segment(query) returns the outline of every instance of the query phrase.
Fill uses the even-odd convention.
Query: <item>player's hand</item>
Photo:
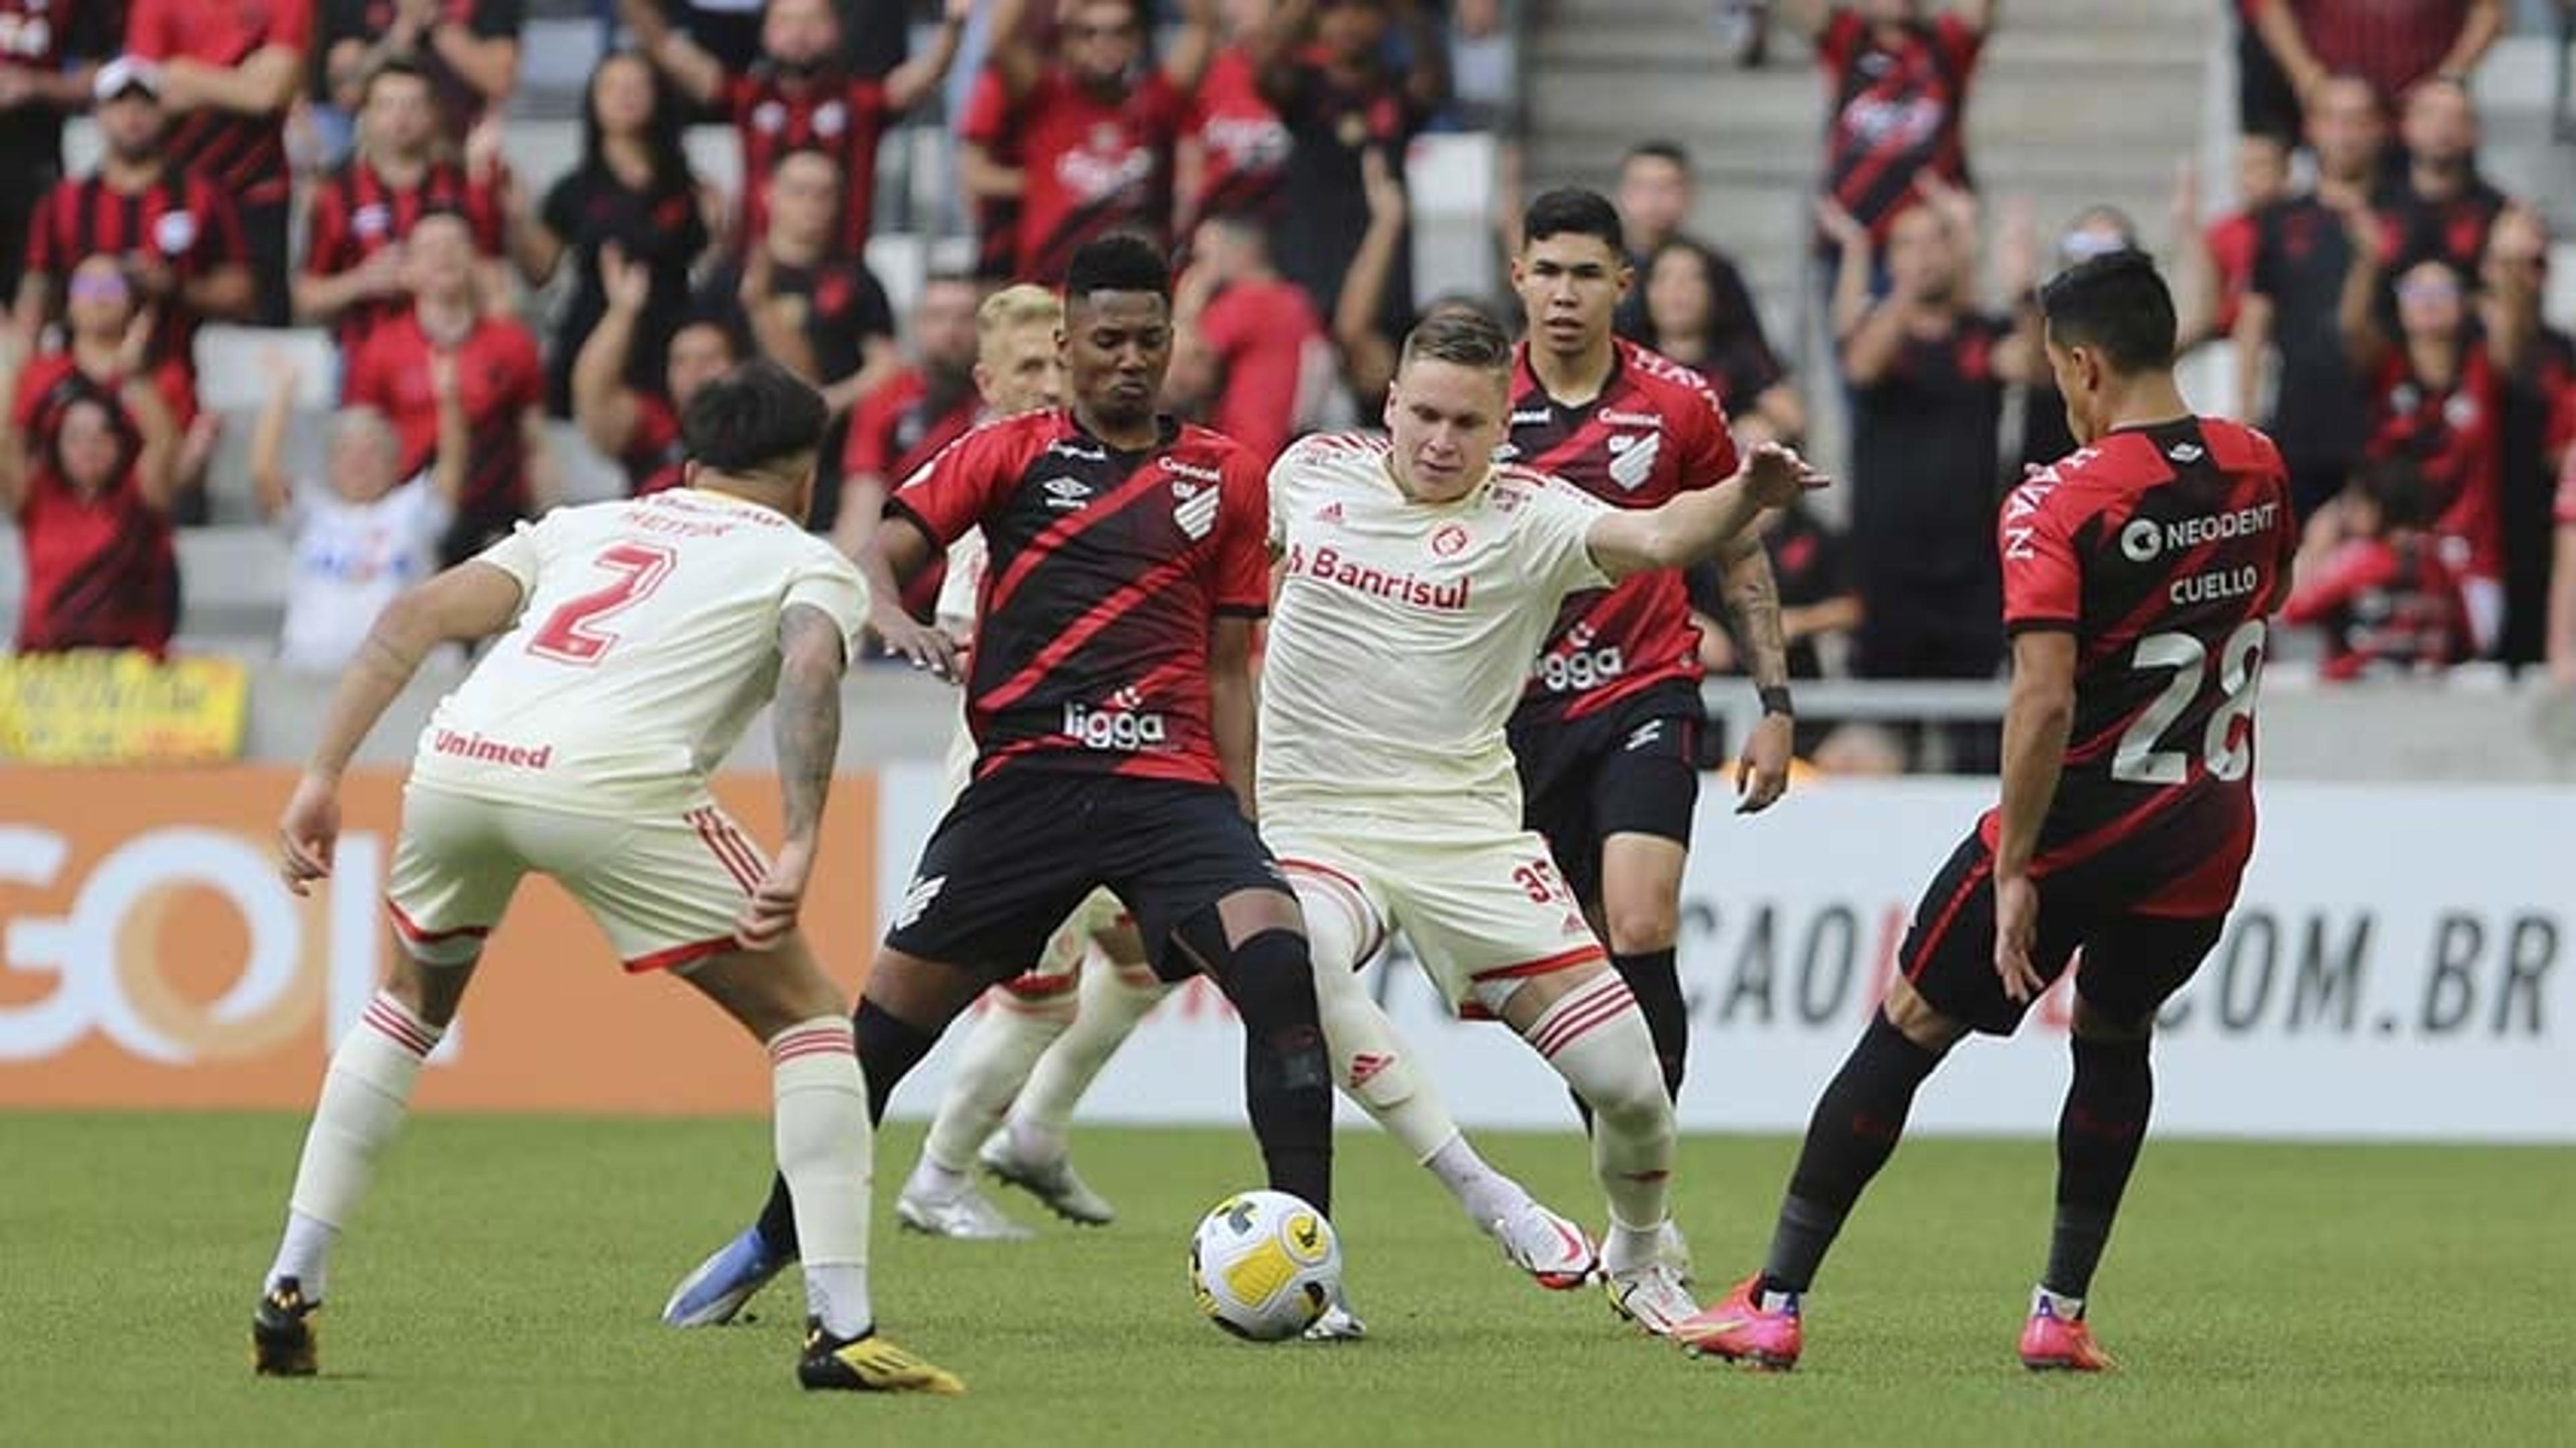
[[[898,607],[873,611],[869,626],[878,634],[885,655],[904,658],[915,668],[929,671],[942,680],[953,682],[962,677],[959,662],[966,648],[943,628],[918,622]]]
[[[735,937],[746,950],[765,951],[774,948],[794,929],[813,863],[812,845],[791,841],[782,846],[766,874],[736,916]]]
[[[336,785],[308,772],[300,778],[279,823],[280,871],[289,891],[298,896],[306,896],[310,882],[330,877],[341,821]]]
[[[1738,795],[1737,814],[1754,814],[1764,811],[1779,800],[1787,791],[1793,752],[1793,720],[1784,714],[1766,714],[1749,734],[1738,763],[1735,782]]]
[[[1829,195],[1820,195],[1816,202],[1815,211],[1820,230],[1841,249],[1868,248],[1870,240],[1868,230],[1852,214]]]
[[[2007,999],[2017,1004],[2027,1004],[2045,992],[2046,984],[2034,967],[2032,956],[2040,903],[2035,884],[2025,875],[1996,880],[1995,967]]]
[[[612,241],[603,245],[598,256],[605,301],[611,310],[632,314],[641,313],[651,299],[652,271],[644,262],[631,258],[620,244]]]
[[[1766,508],[1784,507],[1794,502],[1805,492],[1830,487],[1830,478],[1810,465],[1794,450],[1775,444],[1763,444],[1752,450],[1743,467],[1742,474],[1747,490],[1757,503]]]

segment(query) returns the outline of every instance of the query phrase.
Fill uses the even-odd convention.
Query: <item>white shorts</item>
[[[410,954],[427,964],[456,964],[472,958],[504,912],[523,874],[549,875],[567,890],[603,930],[629,973],[680,967],[737,947],[733,920],[768,868],[767,857],[711,799],[664,817],[622,818],[584,815],[463,795],[416,782],[408,784],[387,895],[392,921]]]
[[[1390,930],[1403,930],[1436,987],[1462,1017],[1491,1017],[1525,979],[1607,958],[1541,836],[1526,830],[1464,827],[1401,829],[1311,817],[1264,818],[1261,831],[1307,911],[1342,910],[1358,928],[1363,962],[1382,946]]]

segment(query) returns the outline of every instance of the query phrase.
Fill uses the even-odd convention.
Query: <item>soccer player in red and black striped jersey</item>
[[[1704,727],[1699,643],[1681,574],[1664,570],[1567,598],[1510,726],[1530,827],[1543,835],[1647,1017],[1668,1090],[1678,1099],[1690,1026],[1675,959],[1680,887],[1697,797],[1697,738]],[[1560,477],[1615,506],[1653,508],[1683,491],[1716,486],[1734,473],[1739,461],[1721,407],[1697,373],[1612,334],[1616,306],[1633,281],[1617,210],[1596,192],[1560,189],[1531,202],[1512,276],[1530,323],[1514,374],[1509,450],[1518,464]],[[1725,554],[1725,591],[1765,713],[1738,770],[1740,812],[1765,810],[1785,789],[1793,736],[1787,658],[1773,573],[1758,538],[1747,535]]]
[[[1068,268],[1062,347],[1073,405],[996,421],[961,438],[896,493],[863,566],[877,585],[913,574],[969,529],[980,527],[991,551],[967,682],[967,716],[979,751],[973,779],[930,837],[866,982],[855,1031],[875,1110],[977,994],[1036,961],[1047,939],[1093,888],[1107,886],[1133,913],[1149,959],[1165,980],[1205,971],[1233,1001],[1245,1024],[1245,1101],[1274,1186],[1330,1213],[1332,1089],[1304,930],[1295,899],[1249,819],[1254,743],[1251,641],[1269,595],[1267,488],[1259,463],[1222,435],[1172,422],[1155,411],[1172,345],[1170,272],[1157,247],[1123,235],[1083,245]],[[795,1255],[792,1213],[773,1210],[681,1285],[723,1274],[746,1296]]]
[[[748,71],[729,75],[722,62],[662,19],[657,6],[630,6],[626,12],[644,49],[689,98],[722,114],[735,128],[741,148],[741,214],[736,243],[744,247],[760,239],[768,224],[764,184],[781,157],[806,149],[825,152],[842,178],[837,246],[856,257],[871,235],[878,146],[892,120],[935,92],[953,60],[972,0],[946,0],[935,40],[930,49],[894,68],[882,80],[845,71],[840,20],[831,0],[770,0],[761,13],[761,59]]]
[[[308,209],[306,254],[293,287],[297,317],[306,322],[336,324],[336,340],[344,355],[354,355],[374,328],[407,307],[400,244],[420,217],[432,211],[451,212],[467,219],[479,253],[497,259],[504,245],[504,213],[493,177],[471,177],[463,164],[438,156],[438,107],[427,74],[408,59],[382,63],[363,81],[357,152],[317,184]]]
[[[2029,1368],[2095,1371],[2112,1365],[2084,1323],[2085,1299],[2147,1128],[2153,1089],[2148,1046],[2158,1010],[2218,941],[2255,841],[2253,713],[2271,613],[2284,602],[2297,535],[2283,463],[2268,437],[2238,423],[2192,415],[2172,377],[2175,313],[2164,283],[2144,255],[2122,251],[2077,264],[2041,288],[2047,351],[2079,450],[2027,479],[2008,499],[1997,531],[2014,659],[2000,798],[1939,871],[1919,906],[1882,1008],[1817,1104],[1763,1270],[1677,1334],[1704,1352],[1783,1369],[1801,1354],[1800,1300],[1858,1196],[1895,1148],[1917,1087],[1969,1031],[2006,1035],[2082,950],[2073,1011],[2073,1075],[2059,1123],[2055,1229],[2019,1352]]]
[[[1826,195],[1870,230],[1873,240],[1884,242],[1887,225],[1914,195],[1918,179],[1926,173],[1961,189],[1972,185],[1966,151],[1965,110],[1974,70],[1996,21],[1996,0],[1960,0],[1930,15],[1925,0],[1865,0],[1856,6],[1805,0],[1792,6],[1792,19],[1815,37],[1816,55],[1830,91],[1823,184]]]
[[[1183,0],[1180,29],[1158,65],[1144,55],[1148,8],[1138,0],[1074,0],[1062,13],[1052,56],[1041,52],[1021,31],[1019,0],[1002,0],[992,19],[994,46],[987,63],[1000,80],[1014,121],[1023,177],[1016,260],[1021,278],[1052,286],[1064,280],[1070,256],[1088,241],[1125,230],[1168,243],[1172,219],[1174,149],[1213,49],[1213,0]]]
[[[177,166],[164,145],[164,119],[159,97],[164,78],[152,64],[121,57],[97,69],[94,86],[97,126],[103,145],[98,168],[91,176],[59,182],[38,206],[14,308],[15,326],[29,351],[48,320],[57,318],[71,274],[88,257],[103,255],[119,258],[142,303],[156,309],[156,321],[147,359],[154,365],[175,362],[193,378],[191,343],[199,318],[247,316],[254,296],[235,207],[214,181]]]
[[[126,40],[128,54],[161,63],[163,103],[173,120],[167,148],[182,167],[203,176],[232,198],[240,218],[256,291],[253,319],[261,325],[285,326],[290,316],[287,227],[292,177],[284,143],[285,118],[305,80],[304,58],[311,31],[311,0],[131,0]]]

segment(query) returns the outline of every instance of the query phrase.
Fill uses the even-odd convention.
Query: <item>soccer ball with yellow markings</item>
[[[1234,1336],[1253,1341],[1279,1341],[1299,1336],[1339,1295],[1341,1262],[1337,1238],[1323,1214],[1295,1195],[1257,1189],[1228,1197],[1209,1212],[1196,1229],[1189,1256],[1190,1286],[1200,1308],[1215,1325]]]

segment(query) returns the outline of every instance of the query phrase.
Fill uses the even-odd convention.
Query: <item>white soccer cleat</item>
[[[1699,1307],[1672,1268],[1658,1258],[1632,1270],[1609,1274],[1606,1284],[1614,1311],[1651,1335],[1671,1340],[1678,1325],[1699,1314]]]
[[[1035,1232],[1006,1216],[971,1183],[963,1184],[953,1196],[935,1197],[908,1189],[899,1195],[895,1212],[902,1226],[931,1236],[962,1240],[991,1241],[1022,1241],[1034,1238]]]
[[[1365,1339],[1367,1331],[1364,1323],[1353,1314],[1337,1293],[1334,1301],[1300,1334],[1304,1341],[1315,1342],[1357,1341]]]
[[[1029,1192],[1059,1216],[1078,1225],[1101,1226],[1114,1221],[1114,1208],[1075,1173],[1067,1156],[1044,1162],[1021,1154],[1007,1128],[990,1137],[978,1153],[979,1162],[999,1180]]]
[[[1693,1285],[1696,1281],[1690,1244],[1674,1220],[1667,1219],[1658,1238],[1657,1259],[1672,1269],[1676,1277],[1686,1286]]]
[[[1573,1290],[1587,1283],[1599,1269],[1599,1258],[1594,1244],[1582,1227],[1533,1200],[1525,1200],[1518,1212],[1490,1223],[1488,1230],[1510,1262],[1531,1276],[1541,1287],[1553,1291]]]

